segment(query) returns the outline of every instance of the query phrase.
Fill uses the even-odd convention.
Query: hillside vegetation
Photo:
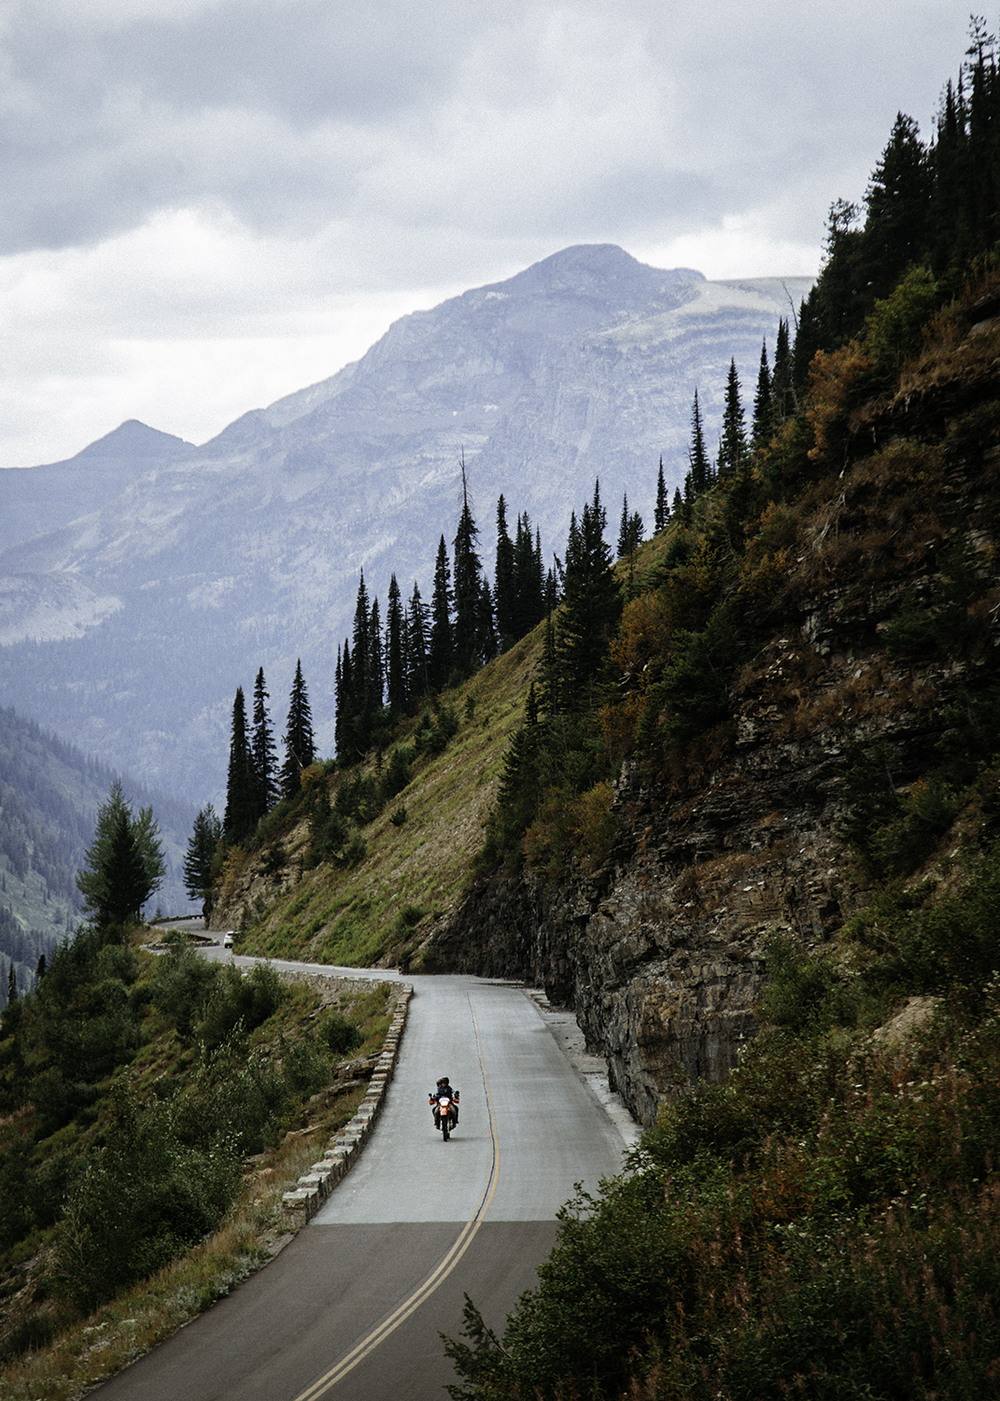
[[[449,1343],[463,1398],[814,1398],[990,1398],[1000,1382],[1000,1195],[996,1176],[1000,1039],[1000,675],[997,664],[1000,432],[1000,89],[991,40],[977,21],[962,83],[946,90],[935,145],[923,148],[909,119],[899,118],[861,211],[834,206],[825,271],[803,314],[791,396],[765,404],[772,422],[685,493],[654,540],[617,565],[618,609],[591,671],[572,670],[582,630],[564,608],[523,647],[536,661],[517,724],[498,775],[477,865],[445,886],[463,898],[422,953],[427,963],[544,977],[588,1005],[586,1026],[636,1092],[658,1074],[659,1107],[627,1174],[565,1208],[556,1250],[497,1338],[469,1303],[464,1336]],[[715,1084],[650,1058],[658,1033],[623,969],[697,920],[712,933],[701,958],[744,947],[756,1032]],[[797,914],[767,922],[757,869],[796,874]],[[369,928],[368,952],[404,957],[408,947],[386,902]],[[626,927],[620,893],[630,869],[648,882]],[[360,893],[380,841],[374,826],[350,876]],[[394,798],[409,811],[433,771],[429,763]],[[658,966],[665,997],[682,995],[664,956]],[[810,842],[796,842],[791,814],[809,813]],[[453,754],[448,782],[472,787]],[[346,879],[336,861],[325,870],[330,889]],[[620,999],[600,1004],[602,972]],[[448,823],[446,788],[432,810]]]
[[[388,1025],[388,985],[324,981],[324,988],[284,981],[264,962],[244,976],[234,965],[207,962],[177,934],[157,954],[141,935],[86,926],[54,953],[34,992],[7,1005],[0,1023],[0,1391],[8,1401],[63,1401],[125,1365],[224,1293],[260,1264],[281,1230],[281,1194],[357,1108]]]

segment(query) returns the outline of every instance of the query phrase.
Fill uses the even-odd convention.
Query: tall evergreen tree
[[[906,269],[925,256],[930,208],[931,168],[914,120],[900,112],[896,118],[889,141],[871,178],[865,198],[867,214],[864,232],[863,262],[869,300],[887,296]]]
[[[685,497],[688,503],[708,489],[713,483],[713,471],[705,445],[703,424],[697,388],[694,394],[691,418],[691,441],[689,449],[689,471],[685,483]]]
[[[189,897],[200,901],[205,922],[210,919],[212,907],[213,869],[217,851],[222,838],[222,823],[215,812],[213,806],[209,804],[197,814],[183,864],[185,888]]]
[[[770,441],[774,426],[774,415],[772,403],[772,380],[765,341],[762,345],[758,376],[754,400],[751,445],[754,451],[761,451]]]
[[[388,593],[385,650],[386,696],[388,706],[394,718],[402,715],[407,708],[408,698],[406,654],[405,618],[396,574],[391,575]]]
[[[796,408],[791,347],[788,320],[780,318],[777,333],[773,368],[771,379],[771,403],[773,427],[776,429],[794,413]]]
[[[621,601],[612,565],[611,552],[604,538],[605,516],[597,486],[592,502],[584,507],[579,523],[572,513],[566,552],[562,606],[558,621],[556,646],[560,707],[566,710],[589,708],[598,693],[608,665],[608,645],[620,613]]]
[[[284,735],[285,759],[281,772],[281,782],[283,797],[294,797],[300,790],[300,774],[315,761],[316,751],[310,707],[300,659],[297,663],[291,691],[286,729]]]
[[[663,468],[663,459],[661,454],[659,462],[654,511],[654,528],[656,532],[663,530],[669,520],[670,512]]]
[[[418,584],[415,582],[406,616],[406,651],[407,687],[411,702],[424,698],[429,693],[429,635],[427,609],[422,600]]]
[[[731,360],[727,381],[723,417],[718,456],[718,478],[720,482],[732,480],[740,471],[748,454],[748,449],[740,391],[740,384],[734,360]]]
[[[247,839],[255,829],[258,819],[258,803],[252,754],[248,735],[243,688],[238,686],[233,703],[225,810],[223,823],[227,843],[236,844]]]
[[[133,814],[118,781],[111,786],[107,800],[98,810],[94,839],[86,854],[86,866],[77,873],[77,886],[84,897],[85,909],[93,915],[98,926],[108,931],[120,932],[128,922],[138,920],[143,905],[160,886],[166,870],[158,830],[150,808],[141,809],[137,818]]]
[[[494,581],[494,601],[496,628],[499,646],[504,651],[517,639],[514,622],[515,584],[515,558],[514,545],[509,533],[506,517],[506,502],[502,493],[497,501],[497,536]]]
[[[250,746],[255,788],[256,816],[258,822],[275,804],[278,797],[277,768],[277,753],[267,704],[270,697],[265,684],[263,668],[259,668],[256,679],[253,696],[253,714]]]
[[[478,530],[469,502],[464,459],[461,465],[462,493],[462,507],[454,541],[453,570],[453,585],[454,619],[452,631],[454,662],[461,674],[468,676],[478,669],[484,659],[484,639],[482,635],[483,610],[481,597],[483,585],[481,562],[477,551]]]
[[[435,567],[431,607],[430,628],[428,648],[428,674],[431,691],[440,691],[448,682],[454,663],[454,647],[451,614],[451,573],[444,536],[440,537]]]
[[[642,541],[644,534],[644,526],[640,513],[629,511],[627,492],[623,497],[623,504],[619,527],[618,544],[618,559],[626,558],[634,552]]]
[[[546,614],[545,581],[540,534],[532,529],[529,515],[524,511],[518,518],[514,546],[514,601],[512,609],[512,625],[515,639],[519,639],[536,627]]]
[[[354,705],[353,668],[349,642],[345,639],[343,647],[339,648],[335,672],[335,750],[338,758],[346,758],[352,752],[355,710]]]

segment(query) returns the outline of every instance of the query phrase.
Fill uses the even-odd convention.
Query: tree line
[[[900,111],[860,204],[838,198],[829,213],[824,264],[819,279],[801,307],[795,353],[795,377],[800,388],[807,383],[810,364],[817,350],[831,351],[858,334],[877,301],[888,297],[907,270],[920,267],[939,285],[943,299],[957,292],[971,268],[991,254],[1000,239],[1000,75],[997,63],[997,40],[981,17],[973,16],[968,49],[957,80],[948,82],[941,99],[930,142],[922,142],[915,119]]]

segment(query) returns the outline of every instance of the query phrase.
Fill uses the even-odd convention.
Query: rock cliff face
[[[997,676],[998,439],[996,358],[986,357],[976,372],[939,372],[888,405],[865,413],[850,442],[852,463],[802,506],[771,552],[752,655],[730,685],[730,720],[676,773],[648,761],[626,767],[615,786],[615,844],[603,869],[552,890],[528,873],[496,876],[478,885],[433,948],[436,966],[536,980],[554,1001],[573,1007],[591,1048],[605,1054],[612,1083],[643,1123],[678,1086],[699,1077],[719,1078],[736,1062],[742,1040],[754,1032],[768,935],[781,930],[810,945],[830,938],[863,898],[858,869],[843,831],[861,780],[873,773],[887,791],[906,793],[954,718],[953,698],[973,695]],[[898,633],[914,599],[956,639],[922,649]],[[958,642],[968,623],[975,640]],[[964,569],[964,594],[953,582]]]

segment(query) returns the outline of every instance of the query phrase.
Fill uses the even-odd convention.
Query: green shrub
[[[344,1057],[348,1056],[362,1044],[363,1033],[356,1023],[346,1018],[339,1013],[331,1010],[321,1022],[319,1036],[333,1056]]]

